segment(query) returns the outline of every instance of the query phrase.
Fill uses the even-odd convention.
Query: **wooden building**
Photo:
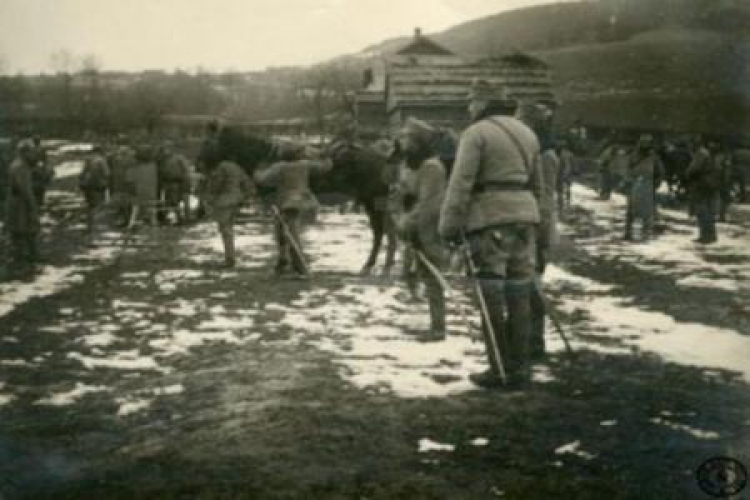
[[[356,118],[360,135],[364,137],[380,135],[384,132],[393,133],[410,116],[422,119],[438,126],[461,130],[468,125],[467,98],[472,81],[476,78],[507,84],[511,96],[517,98],[522,102],[554,102],[549,69],[545,63],[528,55],[516,54],[503,57],[483,59],[473,59],[460,56],[425,36],[417,29],[411,42],[392,55],[373,58],[370,69],[365,72],[364,88],[357,92],[355,103]]]

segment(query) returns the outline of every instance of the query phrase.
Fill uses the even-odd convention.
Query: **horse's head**
[[[242,167],[250,176],[262,162],[272,161],[273,151],[273,145],[271,141],[262,138],[247,134],[233,127],[226,126],[222,128],[218,135],[217,146],[218,161],[231,161],[236,163]]]

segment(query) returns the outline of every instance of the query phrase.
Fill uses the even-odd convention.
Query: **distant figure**
[[[306,278],[307,274],[300,234],[301,227],[303,220],[313,218],[318,206],[317,200],[310,189],[310,175],[325,173],[332,169],[332,163],[328,160],[303,159],[304,149],[294,144],[280,145],[277,155],[281,160],[264,170],[255,171],[255,180],[259,185],[275,189],[273,204],[281,216],[276,222],[276,237],[278,248],[278,256],[274,273],[280,276],[286,272],[290,264],[297,277]]]
[[[97,220],[101,214],[105,206],[110,173],[108,164],[103,154],[101,146],[96,145],[92,150],[92,155],[86,161],[79,177],[79,187],[84,196],[86,207],[86,215],[89,243],[93,245],[95,238]]]
[[[50,184],[54,177],[54,170],[48,162],[47,154],[38,135],[33,138],[33,158],[32,162],[33,164],[32,179],[35,197],[40,210],[44,205],[46,196],[46,192]]]
[[[738,201],[741,203],[745,203],[749,201],[747,191],[748,176],[750,178],[750,149],[746,148],[736,148],[733,152],[732,156],[733,170],[733,183],[737,184],[739,190],[738,197]]]
[[[137,221],[144,217],[148,224],[155,227],[157,224],[157,183],[158,181],[153,149],[149,146],[141,146],[137,148],[135,157],[136,163],[129,171],[130,177],[135,193],[134,207],[132,212],[129,227],[134,226]]]
[[[195,162],[197,172],[201,177],[197,191],[198,191],[199,205],[196,211],[196,218],[201,219],[205,216],[205,200],[207,196],[208,176],[218,164],[220,160],[219,155],[219,137],[220,127],[218,121],[212,119],[206,126],[206,134]]]
[[[25,276],[33,272],[34,266],[38,259],[37,238],[39,231],[39,210],[33,188],[32,174],[36,158],[33,143],[28,140],[23,140],[18,144],[16,157],[11,164],[9,171],[6,199],[5,220],[5,229],[10,235],[12,246],[13,271],[20,276]]]
[[[718,218],[720,222],[727,222],[727,214],[733,201],[732,185],[734,180],[733,171],[733,163],[731,154],[727,146],[722,144],[717,147],[717,151],[714,157],[715,168],[719,171],[720,178],[719,193],[719,201]]]
[[[557,193],[558,213],[562,216],[566,207],[569,207],[571,203],[571,193],[573,180],[576,174],[576,159],[572,149],[568,141],[562,141],[559,150],[559,159],[560,163],[559,174],[557,180]]]
[[[174,213],[178,224],[184,224],[189,220],[190,216],[191,169],[188,160],[182,155],[175,153],[171,144],[165,144],[162,150],[158,168],[159,184],[161,193],[159,197],[164,203],[163,212],[165,216],[170,212]]]
[[[127,226],[130,220],[135,198],[135,186],[132,171],[137,164],[134,150],[126,144],[123,139],[108,157],[108,165],[110,170],[109,185],[110,205],[114,211],[115,219],[115,224],[122,227]]]
[[[221,236],[224,249],[225,261],[223,265],[227,268],[233,268],[236,264],[236,256],[234,236],[234,227],[235,219],[240,207],[250,196],[253,190],[251,181],[237,163],[223,161],[211,170],[208,178],[206,196],[206,209],[217,223],[219,232]]]
[[[686,177],[688,182],[692,208],[697,219],[699,235],[695,242],[703,245],[715,243],[718,239],[716,229],[716,219],[721,178],[721,172],[714,161],[711,149],[715,150],[717,145],[711,144],[707,148],[699,137],[696,141],[693,160],[686,172]]]
[[[657,172],[662,171],[661,161],[655,153],[653,137],[648,134],[644,134],[640,138],[630,159],[630,164],[626,180],[627,210],[626,215],[624,240],[633,241],[633,226],[636,219],[641,221],[641,237],[643,241],[651,237],[653,229],[655,206],[655,184],[654,179],[661,177]]]

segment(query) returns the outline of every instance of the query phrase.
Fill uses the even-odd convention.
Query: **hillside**
[[[534,53],[549,63],[554,70],[561,103],[560,117],[563,124],[578,116],[591,125],[727,133],[750,132],[750,90],[741,84],[750,78],[750,3],[739,0],[603,0],[547,5],[507,12],[472,21],[431,36],[440,43],[464,56],[484,56],[501,54],[519,50]],[[393,39],[365,49],[367,53],[389,53],[402,45],[405,39]]]

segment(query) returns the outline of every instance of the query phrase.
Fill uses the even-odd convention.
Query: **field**
[[[562,228],[562,242],[546,286],[576,350],[568,357],[552,327],[548,331],[549,359],[536,365],[533,388],[520,393],[475,390],[466,375],[484,367],[483,346],[473,341],[459,310],[470,311],[470,323],[478,320],[463,289],[451,298],[448,340],[442,343],[420,343],[417,333],[428,325],[426,303],[413,303],[397,277],[359,276],[370,243],[364,216],[326,210],[304,236],[315,274],[309,282],[276,279],[269,274],[274,248],[269,219],[253,206],[244,210],[238,230],[239,268],[220,271],[220,242],[214,226],[206,222],[187,227],[139,228],[131,241],[115,231],[103,231],[98,248],[85,248],[79,195],[72,191],[74,168],[59,169],[43,228],[45,264],[34,283],[4,282],[0,288],[0,495],[6,499],[228,498],[484,499],[489,498],[707,498],[696,485],[695,471],[706,458],[725,454],[750,462],[750,209],[735,206],[731,223],[720,225],[721,244],[705,249],[694,246],[692,222],[679,209],[662,209],[661,235],[650,244],[622,243],[623,200],[599,201],[588,187],[577,185]]]

